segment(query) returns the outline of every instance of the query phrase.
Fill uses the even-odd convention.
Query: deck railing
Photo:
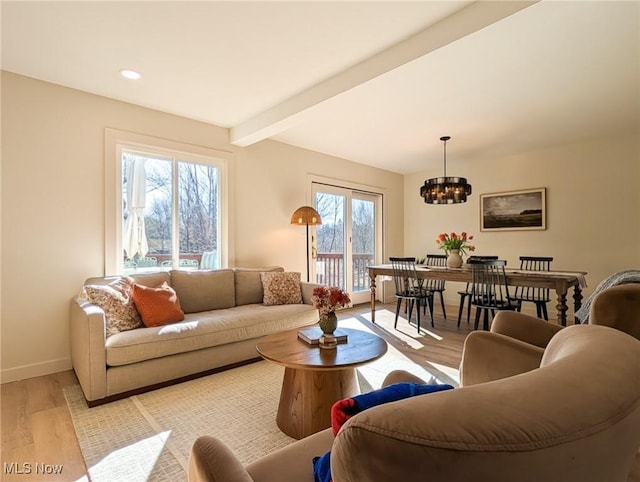
[[[344,270],[344,255],[340,253],[317,253],[316,268],[316,282],[319,283],[343,288]],[[347,287],[347,290],[353,292],[370,290],[370,281],[368,267],[375,264],[374,254],[353,254],[352,272],[353,276],[353,287]],[[153,264],[125,264],[125,273],[132,273],[158,269],[159,266],[168,269],[171,259],[171,254],[151,254],[148,259],[153,260]],[[192,253],[180,254],[181,267],[191,267],[196,268],[200,265],[202,254]]]
[[[344,268],[344,255],[340,253],[317,253],[316,276],[316,282],[332,286],[337,286],[343,288]],[[350,291],[362,291],[370,289],[370,280],[368,271],[368,267],[374,264],[374,254],[354,254],[352,266],[353,280],[353,287],[346,287]]]

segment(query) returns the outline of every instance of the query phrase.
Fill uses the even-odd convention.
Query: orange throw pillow
[[[133,300],[145,326],[150,327],[163,325],[173,323],[184,320],[185,317],[180,305],[176,292],[165,282],[159,287],[153,288],[137,284],[133,285],[132,296]]]

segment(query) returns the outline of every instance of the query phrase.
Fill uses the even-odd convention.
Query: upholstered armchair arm
[[[427,382],[420,378],[406,371],[402,370],[394,370],[387,375],[382,383],[382,387],[397,383],[407,383],[426,384]]]
[[[314,457],[323,455],[331,449],[334,439],[332,428],[329,428],[308,436],[263,457],[247,465],[246,469],[254,482],[282,482],[286,481],[305,482],[314,482],[312,461]]]
[[[189,460],[188,475],[189,482],[254,482],[254,481],[239,461],[227,446],[221,440],[208,436],[201,436],[194,443],[192,447]]]
[[[538,368],[542,359],[544,349],[508,336],[497,333],[476,331],[469,334],[465,340],[460,368],[460,379],[462,387],[509,377]]]
[[[244,467],[227,446],[221,440],[208,436],[203,436],[197,439],[192,447],[189,461],[188,478],[189,482],[281,482],[285,481],[306,482],[314,482],[312,461],[314,457],[323,455],[330,450],[334,439],[332,429],[330,428],[302,439],[260,458]]]
[[[491,328],[491,332],[500,334],[529,343],[538,347],[545,348],[552,337],[564,327],[526,314],[518,312],[506,311],[499,311],[494,318]]]

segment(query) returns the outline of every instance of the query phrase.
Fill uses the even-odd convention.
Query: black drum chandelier
[[[424,202],[430,204],[450,204],[465,203],[467,200],[467,196],[471,194],[472,190],[472,186],[467,183],[467,179],[462,177],[447,177],[446,170],[446,143],[452,137],[448,136],[444,136],[439,139],[444,142],[444,176],[425,180],[424,184],[420,189],[420,196],[424,198]]]

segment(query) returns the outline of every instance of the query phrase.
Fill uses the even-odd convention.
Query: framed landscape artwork
[[[546,188],[534,189],[496,193],[480,194],[480,201],[481,231],[533,230],[546,230]]]

